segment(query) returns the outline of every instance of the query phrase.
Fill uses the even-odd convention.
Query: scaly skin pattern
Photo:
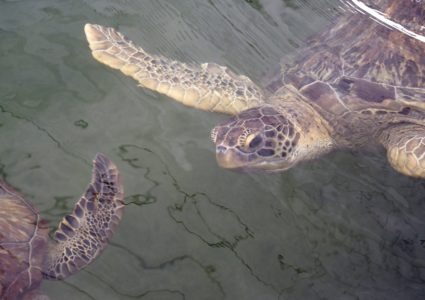
[[[166,95],[186,105],[205,110],[234,114],[250,107],[257,106],[264,102],[261,89],[245,76],[236,75],[227,68],[213,63],[206,63],[199,66],[186,64],[181,62],[171,60],[163,56],[149,54],[140,47],[136,45],[122,34],[114,29],[98,25],[86,24],[85,29],[86,36],[95,59],[134,78],[142,86]]]
[[[43,275],[49,279],[62,279],[71,275],[91,263],[104,250],[117,227],[121,219],[124,207],[123,196],[123,187],[120,175],[116,166],[102,154],[97,154],[94,162],[92,179],[85,193],[76,204],[72,214],[65,216],[59,225],[55,235],[55,241],[50,244],[46,259],[44,264]]]
[[[219,165],[225,168],[251,170],[256,169],[268,172],[274,172],[286,170],[301,162],[313,159],[332,150],[334,146],[334,142],[330,135],[331,129],[326,121],[311,107],[297,95],[287,91],[286,93],[271,98],[270,101],[275,104],[266,105],[249,109],[216,126],[211,133],[211,139],[216,145],[216,157]]]
[[[220,165],[228,168],[232,163],[234,168],[240,167],[245,168],[255,167],[256,162],[261,158],[279,159],[288,157],[296,147],[300,138],[300,133],[296,131],[293,123],[275,110],[272,106],[264,106],[262,107],[249,109],[241,113],[222,124],[214,128],[211,133],[212,140],[217,146],[217,158]],[[229,151],[233,151],[234,155],[238,155],[241,157],[235,158],[228,154],[220,155]],[[260,131],[264,131],[264,136],[256,133]]]
[[[414,124],[385,129],[380,138],[381,143],[388,148],[387,156],[389,161],[393,168],[402,173],[409,176],[425,178],[425,140],[424,127],[415,125]]]
[[[49,229],[46,222],[42,219],[37,210],[16,191],[5,182],[0,181],[0,283],[0,299],[11,300],[19,299],[44,300],[49,300],[38,288],[43,277],[50,279],[63,279],[84,267],[94,260],[106,246],[121,219],[123,207],[123,189],[119,173],[115,165],[102,154],[97,154],[94,163],[92,180],[86,192],[77,203],[73,213],[64,217],[55,235],[55,241],[48,241],[48,233]]]

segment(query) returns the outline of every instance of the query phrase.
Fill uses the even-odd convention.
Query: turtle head
[[[271,106],[263,106],[246,110],[217,126],[211,131],[211,139],[216,145],[216,156],[218,163],[221,167],[232,169],[257,169],[267,171],[282,171],[290,168],[303,159],[304,148],[308,145],[302,145],[303,141],[302,134],[288,118]]]

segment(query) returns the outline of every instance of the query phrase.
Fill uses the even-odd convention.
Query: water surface
[[[91,56],[83,32],[83,25],[88,22],[117,27],[149,51],[188,62],[217,62],[260,83],[268,72],[277,68],[281,58],[288,62],[310,35],[332,25],[335,16],[344,12],[339,1],[224,0],[134,1],[54,1],[0,1],[0,174],[41,210],[43,215],[54,227],[82,193],[90,177],[91,161],[97,151],[105,153],[120,167],[125,184],[127,208],[121,225],[110,246],[94,264],[63,282],[44,281],[42,288],[53,299],[375,299],[423,299],[425,274],[425,187],[423,181],[407,178],[393,171],[387,163],[383,152],[365,154],[340,152],[281,174],[240,174],[221,169],[215,163],[213,145],[209,140],[210,128],[226,117],[183,107],[160,95],[138,88],[133,80],[96,62]]]

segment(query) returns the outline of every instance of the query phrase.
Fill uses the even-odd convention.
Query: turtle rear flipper
[[[234,114],[251,107],[255,107],[264,103],[263,91],[247,77],[235,74],[227,68],[213,63],[205,63],[201,65],[188,65],[178,61],[174,61],[162,56],[149,54],[135,44],[115,29],[97,25],[85,24],[85,33],[95,59],[115,69],[119,69],[126,75],[133,77],[142,86],[166,95],[188,106],[204,110]]]
[[[73,213],[64,217],[55,233],[55,240],[49,246],[49,250],[45,262],[43,272],[44,277],[51,279],[61,279],[65,278],[88,265],[98,256],[107,245],[121,219],[124,205],[123,198],[123,187],[119,173],[116,166],[107,158],[101,154],[97,154],[93,163],[93,170],[92,179],[85,193],[76,204]]]

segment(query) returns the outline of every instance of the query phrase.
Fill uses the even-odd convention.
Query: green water
[[[91,56],[83,32],[83,25],[88,22],[117,27],[151,52],[189,62],[217,62],[260,82],[268,71],[276,68],[282,56],[289,61],[308,36],[330,25],[333,17],[342,11],[338,1],[226,0],[64,1],[33,1],[0,1],[0,174],[38,207],[53,227],[74,205],[90,178],[91,160],[98,151],[105,153],[118,165],[124,178],[127,206],[122,223],[110,246],[93,265],[62,282],[43,281],[42,288],[52,299],[305,299],[423,299],[425,295],[425,186],[423,181],[407,178],[391,170],[382,153],[336,153],[284,173],[270,175],[233,173],[219,168],[215,162],[213,145],[209,140],[209,131],[223,116],[189,109],[171,101],[166,97],[138,88],[133,80],[96,62]]]

